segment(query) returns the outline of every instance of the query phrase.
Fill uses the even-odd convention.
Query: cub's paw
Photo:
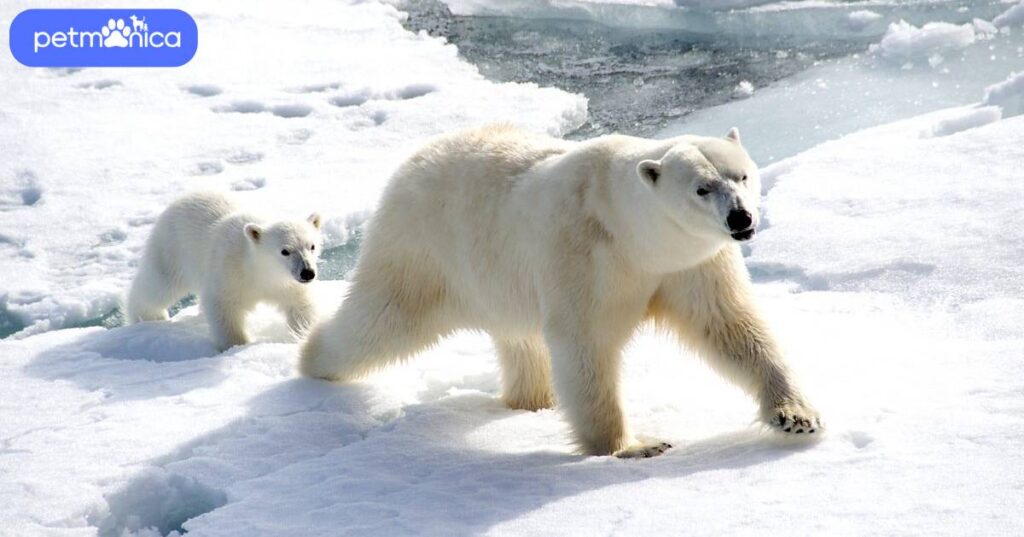
[[[625,459],[640,458],[651,458],[663,454],[673,446],[664,442],[655,442],[655,443],[644,445],[634,445],[620,450],[614,453],[616,457]]]
[[[791,403],[778,406],[768,413],[768,419],[766,420],[771,427],[785,433],[794,434],[813,434],[822,432],[824,427],[821,419],[817,412],[809,406],[797,403]]]

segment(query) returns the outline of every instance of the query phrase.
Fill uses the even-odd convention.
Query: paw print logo
[[[109,19],[106,25],[100,30],[103,37],[103,45],[105,48],[118,47],[123,48],[129,45],[127,37],[131,34],[131,28],[126,25],[124,19],[118,19],[115,23],[115,19]]]

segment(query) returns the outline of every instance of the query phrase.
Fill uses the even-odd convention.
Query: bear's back
[[[236,212],[238,207],[225,195],[217,192],[197,192],[185,195],[172,203],[160,217],[150,238],[149,250],[160,257],[164,266],[175,266],[188,281],[196,280],[206,269],[208,254],[216,239],[212,236],[218,223]],[[238,238],[243,238],[240,232]]]

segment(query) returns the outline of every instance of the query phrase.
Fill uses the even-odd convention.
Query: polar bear
[[[493,338],[502,371],[503,397],[509,408],[536,410],[559,403],[582,453],[650,457],[672,446],[658,442],[639,443],[630,433],[623,415],[618,388],[621,349],[642,322],[651,319],[676,333],[683,342],[699,350],[717,370],[747,390],[759,405],[763,423],[789,434],[813,433],[822,427],[817,413],[800,392],[751,296],[751,286],[738,244],[754,236],[758,220],[760,178],[735,129],[722,138],[686,136],[656,141],[613,134],[582,142],[565,141],[498,125],[437,138],[406,161],[393,176],[370,223],[348,295],[334,316],[313,328],[301,349],[299,368],[303,375],[345,382],[412,355],[458,329],[486,330]]]
[[[191,293],[197,294],[216,346],[222,351],[249,341],[245,328],[245,315],[257,304],[263,302],[275,305],[285,313],[289,327],[295,335],[303,334],[314,321],[315,308],[307,287],[315,278],[321,240],[319,214],[313,213],[305,220],[268,223],[258,217],[240,211],[232,199],[218,192],[200,192],[187,195],[173,202],[158,219],[150,236],[137,274],[129,291],[126,314],[128,323],[167,319],[169,305]]]

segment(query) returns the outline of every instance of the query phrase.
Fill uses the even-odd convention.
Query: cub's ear
[[[736,127],[732,127],[726,135],[725,138],[736,142],[741,143],[740,135],[738,130]]]
[[[637,167],[637,172],[641,179],[652,185],[656,184],[661,174],[661,166],[660,162],[651,160],[644,160],[639,163]]]
[[[259,243],[262,237],[263,229],[258,225],[254,223],[247,223],[244,227],[244,232],[247,237],[255,243]]]
[[[307,217],[307,221],[318,230],[321,228],[321,217],[316,211]]]

